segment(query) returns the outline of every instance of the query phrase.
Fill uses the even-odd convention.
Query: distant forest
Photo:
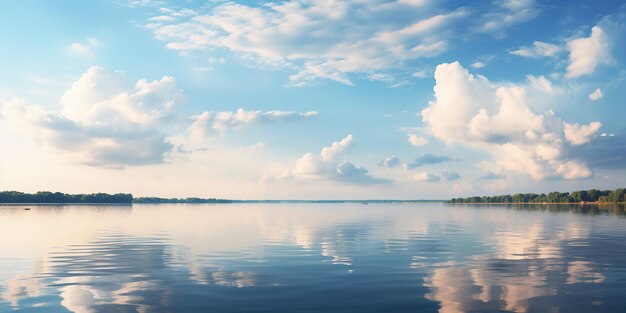
[[[230,203],[234,201],[230,200],[210,198],[206,199],[198,198],[186,198],[184,199],[170,198],[144,197],[134,198],[132,194],[108,194],[104,193],[84,194],[68,194],[57,192],[49,192],[45,191],[32,194],[15,191],[2,191],[0,194],[0,203],[85,203],[120,204],[143,203]]]
[[[84,194],[68,194],[57,192],[39,192],[32,194],[25,193],[14,191],[2,191],[0,194],[0,203],[101,203],[124,204],[130,204],[133,200],[133,196],[130,194],[113,194],[113,195],[104,193]]]
[[[429,202],[441,202],[441,200],[236,200],[212,198],[198,198],[196,197],[184,198],[139,197],[135,199],[132,194],[108,194],[104,193],[84,194],[68,194],[57,192],[50,192],[44,191],[31,194],[15,191],[0,191],[0,203],[77,203],[92,204],[96,203],[107,204],[129,204],[133,203],[148,204],[177,204],[175,203],[188,204],[219,203],[360,203],[364,204],[371,203],[406,203]]]
[[[626,189],[620,188],[612,191],[608,190],[603,191],[595,189],[576,191],[570,193],[566,192],[553,192],[546,194],[525,193],[525,194],[520,193],[512,195],[484,196],[480,197],[477,196],[465,198],[453,198],[446,203],[574,203],[587,202],[610,203],[621,203],[626,202]]]
[[[151,204],[166,203],[233,203],[233,200],[222,199],[210,198],[206,199],[200,198],[169,198],[147,197],[134,198],[133,203],[147,203]]]

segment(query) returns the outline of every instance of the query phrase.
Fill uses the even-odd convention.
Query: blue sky
[[[105,0],[84,2],[21,1],[0,3],[0,36],[5,46],[0,51],[0,139],[5,147],[0,164],[0,189],[29,191],[48,190],[71,192],[131,192],[136,195],[242,198],[417,198],[432,199],[471,195],[623,187],[626,162],[624,39],[626,8],[623,1],[538,2],[529,0],[460,1],[403,0],[307,1],[197,1]]]

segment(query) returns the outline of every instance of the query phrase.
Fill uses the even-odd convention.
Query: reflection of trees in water
[[[528,204],[518,204],[504,205],[517,210],[529,210],[553,212],[570,212],[583,214],[598,215],[604,214],[615,215],[626,215],[626,205],[615,203],[606,203],[602,204]]]
[[[548,203],[544,204],[522,203],[506,204],[489,204],[479,203],[473,204],[469,203],[467,204],[446,204],[451,206],[482,207],[499,207],[508,208],[516,210],[539,211],[548,212],[568,212],[584,214],[597,215],[607,214],[610,215],[626,215],[626,204],[618,203],[602,203],[594,204],[596,203],[578,204],[552,204]]]

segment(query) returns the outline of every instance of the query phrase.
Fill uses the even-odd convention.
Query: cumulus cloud
[[[567,149],[586,140],[601,124],[595,121],[588,126],[569,126],[569,130],[565,132],[566,124],[552,110],[541,114],[535,113],[533,109],[527,102],[525,88],[516,85],[498,86],[491,83],[484,77],[472,75],[457,62],[447,64],[440,64],[435,71],[435,98],[421,114],[423,119],[433,136],[450,144],[460,144],[488,152],[493,160],[486,163],[485,169],[498,174],[510,172],[529,175],[534,179],[539,180],[550,177],[559,177],[567,179],[585,178],[592,175],[591,170],[582,162],[567,156]]]
[[[598,65],[603,64],[608,64],[611,62],[610,47],[607,35],[600,26],[593,26],[590,37],[577,38],[568,42],[567,45],[570,52],[569,57],[570,63],[567,68],[566,78],[574,78],[593,73]]]
[[[442,163],[447,162],[453,160],[448,156],[439,156],[429,153],[425,154],[421,154],[421,155],[417,157],[413,163],[407,163],[406,166],[407,169],[412,169],[427,165]]]
[[[601,122],[593,122],[588,125],[581,125],[577,123],[572,124],[564,123],[564,132],[566,140],[570,142],[573,145],[579,145],[587,143],[591,141],[591,137],[596,133],[597,133],[601,126]]]
[[[568,65],[564,77],[571,79],[593,74],[599,66],[610,64],[614,62],[613,54],[618,53],[618,50],[623,49],[622,39],[626,30],[626,23],[624,23],[626,16],[626,7],[622,7],[614,14],[605,16],[596,25],[591,28],[591,34],[587,37],[572,38],[562,43],[557,44],[535,41],[532,46],[521,47],[515,50],[509,51],[511,54],[523,57],[538,59],[547,57],[552,58],[560,58],[563,53],[568,52]]]
[[[535,41],[532,47],[522,47],[516,50],[510,51],[510,53],[519,56],[530,58],[534,58],[536,59],[544,57],[556,57],[564,49],[557,45],[543,42],[539,41]]]
[[[315,111],[300,113],[289,111],[247,111],[240,107],[236,112],[225,111],[223,112],[205,112],[191,117],[193,121],[188,129],[193,139],[200,140],[204,140],[213,138],[217,136],[221,136],[227,129],[240,129],[246,125],[255,124],[266,124],[284,121],[291,121],[305,119],[313,117],[319,114]]]
[[[476,62],[471,64],[472,67],[478,69],[482,68],[486,66],[486,64],[482,62]]]
[[[396,156],[388,156],[386,157],[378,163],[378,166],[383,167],[391,168],[398,167],[400,164],[400,158],[399,158]]]
[[[591,101],[595,101],[599,100],[603,98],[603,94],[600,88],[596,88],[595,91],[589,94],[588,97]]]
[[[407,134],[408,138],[408,142],[412,145],[418,147],[423,146],[429,143],[429,142],[425,137],[414,135],[416,134]]]
[[[162,132],[163,122],[171,112],[174,105],[182,101],[182,95],[177,87],[174,78],[167,76],[155,81],[140,80],[134,83],[129,81],[122,72],[111,72],[99,67],[91,67],[80,77],[62,97],[60,103],[60,110],[47,110],[40,106],[32,105],[23,100],[15,99],[3,105],[3,113],[16,127],[20,128],[46,147],[64,153],[73,161],[88,165],[108,167],[122,167],[128,165],[143,165],[163,162],[164,154],[172,150],[172,145],[166,141],[166,135]]]
[[[158,40],[165,41],[167,48],[185,53],[223,48],[246,59],[253,59],[263,64],[286,67],[296,71],[289,77],[291,86],[305,85],[320,78],[333,80],[346,85],[353,85],[351,74],[360,73],[370,74],[400,68],[408,61],[436,56],[449,49],[449,36],[455,33],[450,31],[454,22],[467,16],[469,12],[463,8],[449,10],[444,13],[433,8],[434,4],[424,1],[417,3],[402,0],[383,2],[374,0],[356,1],[318,1],[290,0],[254,6],[232,2],[226,2],[212,7],[203,14],[194,15],[176,22],[154,21],[147,26]],[[398,19],[399,14],[407,18]]]
[[[264,179],[284,179],[291,178],[301,180],[326,180],[368,185],[369,184],[385,184],[391,182],[386,179],[373,177],[369,174],[368,170],[361,166],[345,161],[346,156],[350,151],[354,144],[353,135],[348,135],[340,141],[333,142],[331,146],[323,148],[319,154],[307,153],[297,160],[293,167],[286,167],[281,164],[273,165],[263,176]]]

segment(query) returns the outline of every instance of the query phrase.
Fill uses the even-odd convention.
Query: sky
[[[443,0],[365,0],[205,1],[111,0],[57,2],[28,0],[0,2],[0,154],[0,190],[129,193],[136,196],[229,198],[236,199],[444,199],[463,196],[626,187],[626,41],[626,1]]]

